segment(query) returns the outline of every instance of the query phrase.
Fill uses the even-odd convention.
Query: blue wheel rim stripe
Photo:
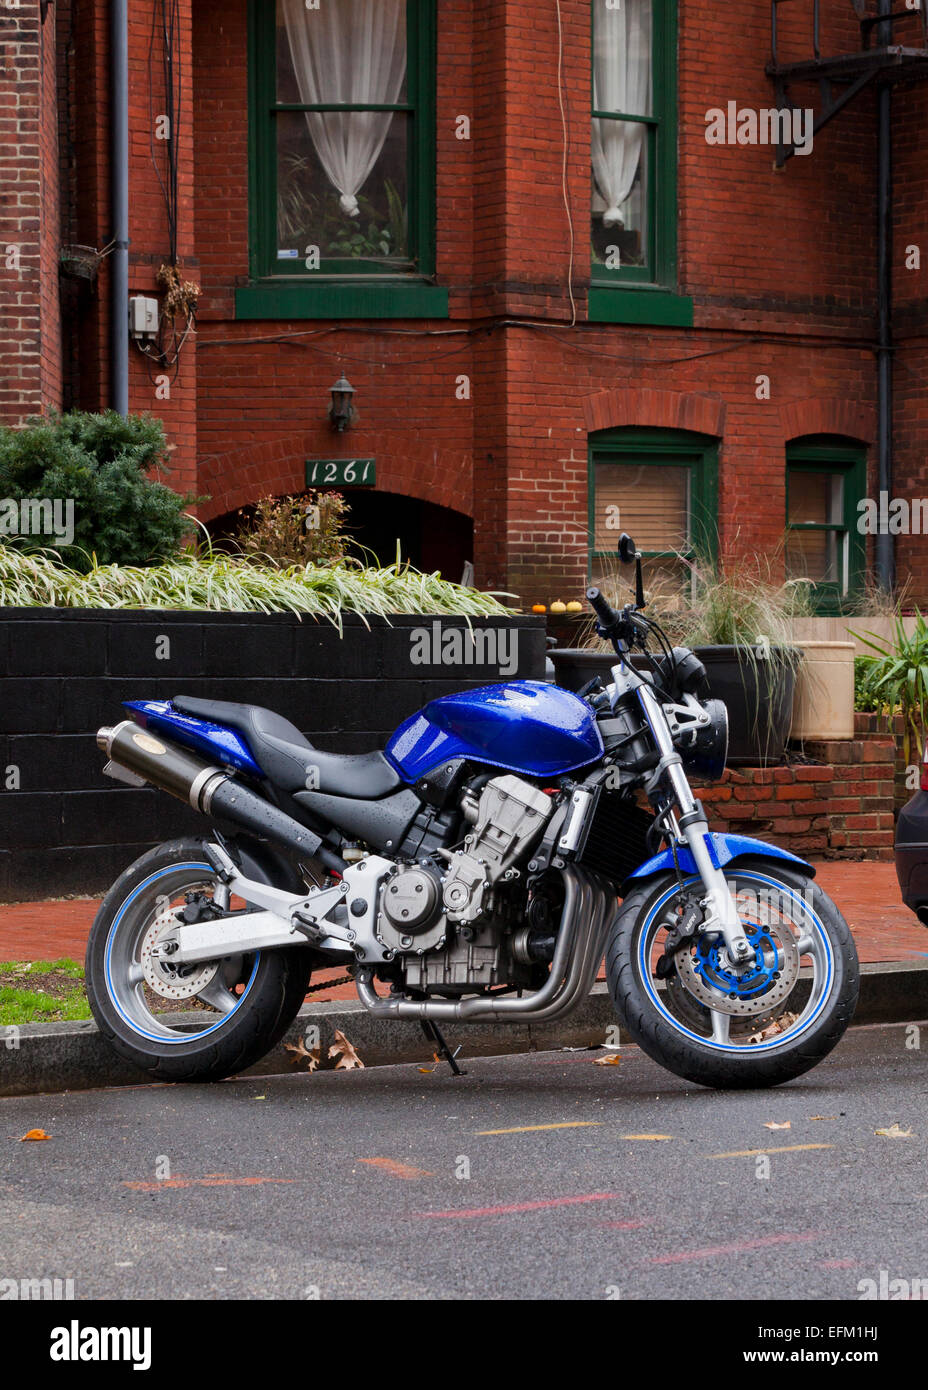
[[[252,972],[243,992],[234,1008],[209,1027],[195,1033],[186,1034],[173,1038],[145,1030],[127,1016],[114,993],[111,972],[111,959],[117,931],[125,912],[142,892],[163,877],[185,869],[202,870],[209,874],[215,873],[211,865],[191,862],[169,866],[156,872],[141,883],[122,904],[109,931],[105,952],[105,974],[108,997],[119,1015],[134,1033],[149,1040],[174,1045],[182,1045],[197,1041],[210,1035],[230,1020],[237,1012],[247,997],[253,985],[261,958],[260,952],[256,953]]]
[[[655,916],[667,901],[679,893],[679,885],[675,884],[659,898],[650,911],[641,931],[638,946],[638,964],[639,976],[651,1001],[659,1013],[677,1032],[699,1044],[717,1051],[743,1055],[755,1055],[793,1041],[804,1034],[823,1010],[830,996],[834,967],[832,947],[820,919],[814,909],[801,899],[784,883],[755,872],[738,873],[739,881],[747,880],[769,885],[802,904],[803,914],[811,919],[825,949],[827,970],[824,987],[817,1005],[801,1028],[787,1032],[764,1042],[743,1045],[716,1043],[702,1035],[696,1033],[675,1019],[661,1001],[651,979],[649,961],[645,959],[650,928]],[[696,876],[685,880],[686,886],[701,881]]]

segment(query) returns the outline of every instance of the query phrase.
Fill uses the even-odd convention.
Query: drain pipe
[[[129,412],[129,141],[128,0],[110,0],[111,134],[112,234],[113,248],[110,259],[111,286],[110,359],[110,404],[113,409],[124,416]]]
[[[892,87],[887,81],[878,88],[878,344],[877,351],[878,373],[878,501],[882,505],[882,495],[886,493],[887,505],[892,500],[893,480],[892,435],[893,406],[892,251],[892,135],[891,131]],[[877,531],[875,549],[875,559],[878,583],[884,591],[891,592],[895,582],[894,536]],[[880,45],[889,45],[892,41],[892,26],[888,23],[880,26]],[[891,8],[891,0],[881,0],[880,13],[889,15]]]

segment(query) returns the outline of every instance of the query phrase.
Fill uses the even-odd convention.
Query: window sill
[[[283,319],[355,319],[448,318],[448,289],[420,281],[353,284],[342,278],[334,282],[279,281],[270,280],[237,289],[235,293],[235,316],[237,320]]]
[[[693,299],[664,289],[652,287],[618,287],[593,284],[589,292],[588,317],[589,322],[618,323],[683,327],[692,327],[694,320]]]

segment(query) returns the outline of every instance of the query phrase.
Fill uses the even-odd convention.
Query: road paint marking
[[[819,1239],[821,1232],[782,1234],[748,1240],[727,1245],[678,1252],[646,1259],[642,1263],[656,1265],[672,1264],[717,1257],[722,1255],[743,1253],[756,1249],[787,1243],[799,1243]]]
[[[802,1151],[832,1149],[835,1145],[820,1143],[812,1143],[779,1147],[754,1148],[746,1150],[721,1153],[705,1156],[709,1159],[716,1159]]]
[[[668,1141],[673,1139],[673,1136],[663,1134],[633,1133],[631,1134],[625,1134],[620,1137],[624,1140],[633,1141]]]
[[[176,1178],[153,1181],[125,1181],[121,1184],[132,1190],[151,1192],[167,1189],[187,1188],[191,1187],[252,1186],[267,1184],[291,1184],[302,1180],[265,1177],[206,1177],[204,1178]]]
[[[623,1194],[618,1193],[595,1193],[591,1194],[481,1208],[414,1213],[413,1215],[424,1218],[460,1219],[527,1212],[564,1206],[610,1200],[622,1200]]]
[[[362,1158],[360,1162],[368,1165],[377,1167],[395,1177],[406,1180],[414,1180],[419,1178],[435,1176],[434,1172],[417,1168],[387,1157]]]
[[[497,1135],[562,1129],[574,1127],[592,1127],[601,1126],[603,1122],[581,1122],[564,1122],[516,1127],[474,1132],[478,1136]]]

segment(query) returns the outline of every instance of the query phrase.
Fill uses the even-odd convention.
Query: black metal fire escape
[[[892,495],[892,364],[893,350],[891,280],[892,254],[892,148],[891,129],[892,91],[894,84],[928,79],[928,0],[921,0],[917,9],[900,0],[882,0],[850,0],[860,32],[860,48],[848,53],[824,55],[821,50],[821,0],[811,0],[812,57],[803,61],[781,62],[778,51],[778,13],[780,5],[793,4],[798,0],[771,0],[772,52],[766,71],[775,84],[777,109],[786,111],[794,106],[791,90],[806,83],[819,87],[820,108],[812,127],[815,136],[869,84],[876,87],[878,112],[877,170],[878,262],[878,489]],[[891,591],[895,581],[893,536],[877,534],[875,557],[880,586]],[[776,149],[776,165],[781,169],[795,153],[795,147],[781,142]],[[810,0],[802,0],[808,10]]]

